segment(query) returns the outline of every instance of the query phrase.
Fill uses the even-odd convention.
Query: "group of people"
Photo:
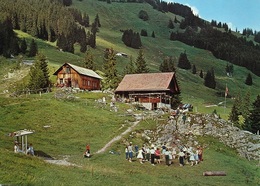
[[[178,158],[180,167],[186,165],[184,164],[189,164],[192,166],[197,164],[202,161],[203,161],[202,154],[203,154],[203,150],[201,146],[195,147],[197,148],[182,146],[178,147],[167,147],[166,143],[165,143],[161,146],[157,146],[151,145],[151,147],[143,145],[140,149],[137,144],[134,147],[131,141],[129,144],[125,146],[125,157],[129,162],[133,162],[132,161],[135,156],[138,159],[139,163],[143,164],[145,162],[150,162],[153,166],[156,164],[160,164],[163,160],[167,166],[169,166],[174,163],[173,162],[174,159]]]
[[[26,154],[34,156],[34,149],[32,144],[32,142],[26,150]],[[24,152],[20,149],[19,144],[16,140],[15,142],[14,149],[14,153],[17,153]]]

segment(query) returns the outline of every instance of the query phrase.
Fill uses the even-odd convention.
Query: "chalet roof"
[[[134,74],[129,74],[125,75],[123,79],[120,83],[115,92],[128,91],[170,91],[170,84],[173,78],[175,78],[175,76],[174,72],[168,72],[166,73],[154,73]]]
[[[83,75],[89,76],[92,77],[99,79],[102,79],[102,77],[101,77],[95,72],[93,70],[81,67],[68,63],[66,63],[62,65],[54,74],[55,75],[57,75],[60,70],[61,70],[63,66],[67,64],[68,65],[80,74]]]

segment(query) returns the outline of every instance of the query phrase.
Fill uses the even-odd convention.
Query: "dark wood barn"
[[[57,75],[57,80],[56,85],[59,87],[69,87],[78,88],[84,90],[100,90],[101,88],[101,79],[102,79],[97,73],[92,70],[77,66],[69,63],[64,63],[53,75]]]
[[[174,72],[170,72],[168,73],[156,73],[134,74],[127,74],[120,83],[115,92],[116,96],[133,102],[137,102],[142,104],[146,109],[153,110],[159,108],[166,108],[164,107],[171,108],[171,99],[174,94],[179,94],[180,92]]]

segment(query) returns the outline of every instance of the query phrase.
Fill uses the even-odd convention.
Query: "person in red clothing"
[[[87,151],[90,155],[90,145],[88,143],[86,146],[86,153]]]
[[[158,147],[155,151],[155,158],[157,163],[160,164],[161,160],[161,152],[159,148]]]

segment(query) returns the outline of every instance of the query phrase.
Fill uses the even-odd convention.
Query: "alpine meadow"
[[[226,185],[231,186],[260,185],[260,162],[259,157],[260,134],[260,77],[260,32],[245,27],[242,33],[230,29],[227,24],[213,20],[209,22],[193,14],[190,7],[177,3],[169,3],[157,0],[1,0],[0,7],[0,165],[0,185],[158,185]],[[118,98],[114,92],[126,74],[159,73],[174,72],[180,92],[171,98],[171,108],[165,109],[149,110],[138,103]],[[162,146],[164,142],[170,149],[183,147],[190,144],[203,148],[203,161],[193,164],[188,152],[185,157],[185,165],[180,167],[178,151],[169,166],[164,155],[160,155],[162,162],[154,165],[144,157],[141,161],[135,150],[133,160],[126,158],[126,152],[130,144],[147,147]],[[86,68],[100,77],[101,90],[84,90],[73,87],[61,87],[58,72],[64,64]],[[34,156],[24,153],[15,153],[19,130],[29,131],[19,143],[25,152],[31,143],[34,149]],[[177,117],[173,113],[185,105],[191,106]],[[86,150],[86,144],[90,145],[90,159],[83,156]],[[206,176],[204,172],[209,172],[214,175]]]

